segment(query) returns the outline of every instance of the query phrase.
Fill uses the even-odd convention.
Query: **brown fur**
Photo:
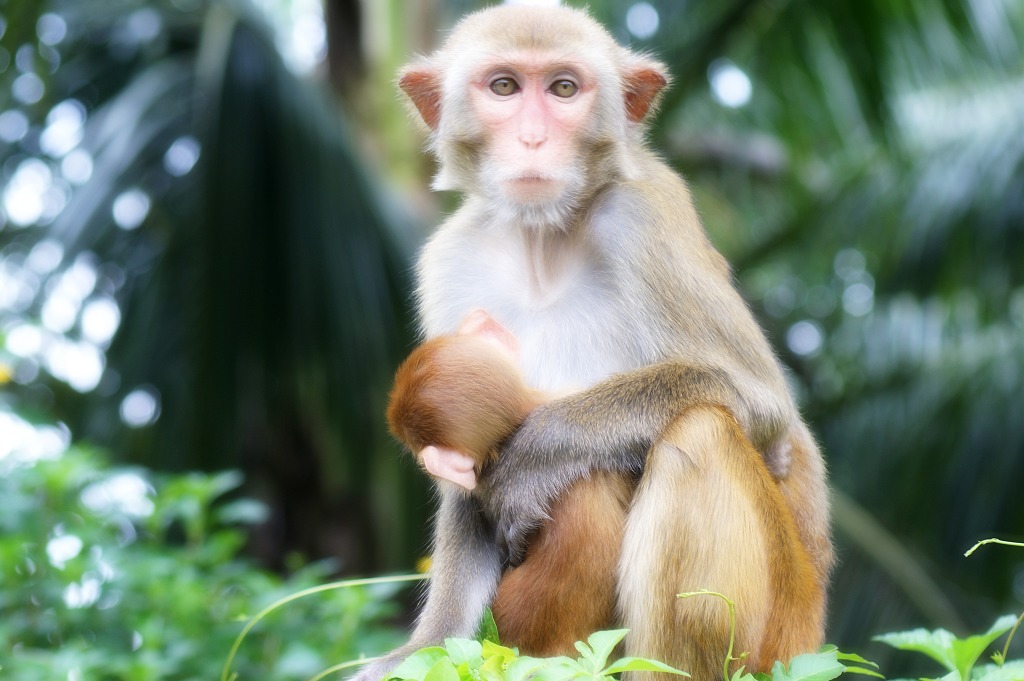
[[[577,481],[555,501],[549,521],[543,525],[531,542],[524,563],[503,573],[492,608],[502,643],[520,648],[522,653],[537,656],[569,655],[575,653],[574,644],[596,631],[613,627],[615,620],[617,569],[628,504],[634,484],[623,475],[596,471],[590,477]]]
[[[676,600],[675,593],[705,588],[723,593],[736,603],[737,633],[734,654],[749,653],[741,663],[749,671],[769,671],[775,660],[787,660],[794,655],[816,649],[821,641],[824,596],[813,561],[804,546],[785,495],[732,416],[719,406],[689,408],[652,449],[627,522],[620,574],[620,601],[623,606],[623,625],[632,629],[628,646],[630,654],[651,656],[690,671],[695,679],[713,679],[724,662],[728,640],[728,615],[725,603],[710,595]],[[672,626],[650,626],[650,622],[672,622]]]

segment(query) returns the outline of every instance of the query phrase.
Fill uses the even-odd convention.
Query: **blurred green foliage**
[[[0,232],[0,254],[17,296],[1,311],[3,330],[40,339],[8,356],[14,368],[7,398],[23,411],[40,408],[66,423],[77,437],[111,447],[122,459],[170,470],[245,468],[250,493],[267,503],[271,513],[253,550],[279,569],[281,556],[294,549],[311,556],[336,555],[347,571],[410,564],[421,552],[423,525],[410,523],[427,499],[427,485],[411,463],[400,458],[383,428],[383,405],[392,370],[411,343],[406,271],[412,248],[411,223],[397,204],[386,200],[357,155],[354,138],[329,95],[289,70],[260,14],[241,3],[126,2],[54,2],[34,4],[24,25],[41,27],[35,33],[9,29],[0,42],[22,61],[0,74],[12,95],[3,107],[31,122],[22,136],[0,152],[7,169],[7,225]],[[95,338],[87,322],[90,305],[96,303],[116,303],[116,336]],[[155,403],[156,413],[139,423],[124,419],[125,401],[140,394]],[[36,103],[18,103],[19,84],[36,72],[45,95]],[[56,47],[47,44],[46,21],[64,22]],[[77,176],[68,161],[83,158],[89,170]],[[61,147],[60,129],[78,132]],[[70,320],[53,312],[71,309]]]
[[[111,467],[98,452],[74,447],[55,459],[3,467],[0,491],[0,666],[19,680],[69,678],[124,680],[216,678],[243,621],[282,596],[324,581],[335,568],[329,561],[301,566],[284,579],[239,556],[247,535],[246,528],[265,513],[263,505],[232,495],[242,479],[237,473],[158,475],[144,469]],[[394,613],[393,586],[328,591],[293,603],[272,613],[247,639],[234,663],[243,678],[306,679],[335,663],[397,644],[401,634],[376,622]]]

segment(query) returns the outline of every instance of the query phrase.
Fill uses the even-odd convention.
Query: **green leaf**
[[[1016,623],[1017,617],[1013,615],[1006,615],[1001,617],[983,634],[972,636],[965,639],[954,639],[953,644],[953,658],[962,678],[968,681],[971,677],[971,670],[978,659],[995,640],[1011,629]]]
[[[875,669],[863,667],[845,666],[844,673],[865,675],[883,679],[886,677]]]
[[[868,660],[857,654],[853,653],[845,653],[833,648],[836,653],[837,659],[842,662],[852,662],[864,665],[869,665],[873,667],[878,668],[877,664]],[[827,652],[822,650],[818,652]]]
[[[445,640],[445,647],[449,653],[450,658],[455,665],[467,664],[471,668],[478,668],[483,662],[482,646],[478,641],[470,639],[462,639],[452,638]]]
[[[431,670],[440,660],[448,658],[448,653],[444,648],[436,647],[428,647],[415,652],[407,658],[387,676],[385,680],[394,679],[411,679],[415,681],[422,681]]]
[[[526,681],[536,672],[547,664],[546,660],[529,657],[524,656],[517,658],[509,663],[505,669],[505,681]]]
[[[817,653],[800,655],[792,659],[787,667],[780,662],[776,662],[772,671],[772,677],[774,681],[829,681],[838,677],[845,671],[845,667],[838,662],[836,651],[824,653]]]
[[[593,633],[588,639],[588,643],[593,652],[592,660],[595,666],[595,670],[602,669],[606,666],[608,660],[615,648],[628,633],[629,629],[619,629],[617,630],[601,631]]]
[[[223,505],[215,510],[215,516],[218,522],[226,524],[236,524],[255,525],[265,521],[269,515],[269,510],[265,503],[252,499],[239,499]]]
[[[219,497],[241,486],[243,479],[241,472],[236,470],[227,470],[212,475],[209,479],[211,499]]]
[[[485,660],[479,669],[479,676],[482,681],[505,681],[505,658],[499,655],[487,657],[485,649]]]
[[[518,657],[518,651],[514,649],[489,641],[484,641],[481,643],[482,651],[482,655],[485,660],[489,660],[496,657],[500,663],[504,665],[510,662]]]
[[[602,675],[606,676],[628,671],[640,671],[661,672],[679,675],[690,676],[688,672],[682,671],[658,661],[644,658],[634,657],[627,657],[616,661],[602,671]]]
[[[545,664],[538,670],[533,678],[533,681],[568,681],[571,679],[585,678],[591,676],[582,666],[578,661],[567,657],[558,657],[545,660]]]
[[[855,653],[845,653],[839,650],[834,646],[824,646],[818,653],[829,652],[834,652],[838,661],[845,664],[845,673],[858,674],[872,676],[879,678],[886,678],[878,670],[877,664]],[[853,665],[845,663],[854,663]]]
[[[436,663],[427,673],[423,681],[460,681],[459,674],[450,658],[444,657],[436,662]]]
[[[479,668],[481,681],[506,681],[506,668],[518,659],[518,651],[486,640],[481,643],[483,663]]]
[[[926,655],[937,661],[948,670],[952,671],[957,668],[952,658],[952,642],[955,638],[951,632],[943,629],[938,629],[931,631],[920,628],[908,631],[890,633],[873,637],[873,640],[881,642],[901,650],[915,651]]]
[[[495,644],[500,644],[500,638],[497,626],[492,611],[488,606],[485,610],[479,626],[476,638],[479,641],[489,641]]]
[[[597,676],[599,671],[603,665],[603,661],[599,666],[596,662],[596,656],[592,648],[587,644],[581,641],[577,641],[574,645],[579,652],[580,656],[577,662],[584,674],[588,676]]]
[[[880,641],[898,649],[920,652],[934,659],[948,670],[958,672],[961,679],[969,680],[973,665],[988,646],[1000,636],[1010,630],[1018,619],[1013,615],[1006,615],[998,619],[985,633],[961,639],[956,638],[952,633],[944,629],[931,630],[919,629],[876,636],[874,640]]]
[[[1014,660],[1002,666],[987,664],[982,666],[975,671],[974,678],[978,681],[1020,681],[1024,680],[1024,660]]]

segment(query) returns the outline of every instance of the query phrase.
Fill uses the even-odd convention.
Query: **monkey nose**
[[[534,149],[538,148],[545,143],[547,138],[545,130],[535,129],[529,129],[527,130],[521,130],[519,134],[519,139],[523,145],[530,149]]]

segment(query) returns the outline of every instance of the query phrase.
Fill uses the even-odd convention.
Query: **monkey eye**
[[[577,93],[579,87],[574,81],[563,79],[553,83],[550,89],[551,93],[560,98],[567,98],[571,97]]]
[[[494,94],[501,96],[509,96],[519,91],[519,85],[514,79],[507,77],[501,77],[492,81],[489,87]]]

